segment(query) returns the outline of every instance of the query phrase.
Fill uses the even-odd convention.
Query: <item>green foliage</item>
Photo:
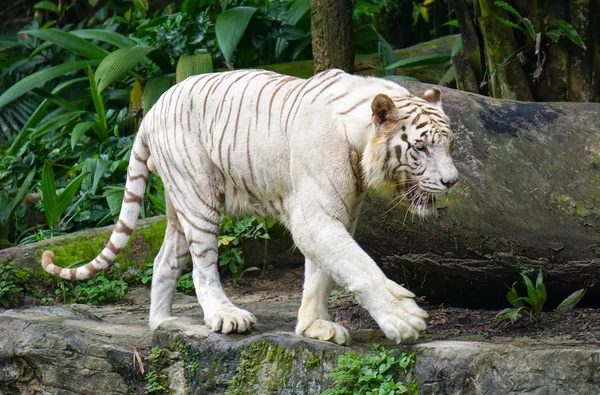
[[[224,268],[228,268],[232,275],[233,282],[236,287],[245,272],[259,270],[259,268],[253,266],[244,269],[244,260],[242,248],[242,244],[245,240],[256,239],[261,239],[265,240],[269,239],[268,229],[273,226],[275,220],[271,218],[262,219],[252,216],[239,219],[229,215],[221,214],[220,227],[220,234],[218,240],[218,245],[220,249],[219,258],[219,265]]]
[[[91,305],[97,305],[118,302],[126,295],[128,287],[127,283],[121,279],[117,280],[110,280],[102,275],[97,275],[89,280],[77,282],[70,282],[57,279],[58,287],[55,292],[56,298],[66,304],[79,303],[83,303]]]
[[[218,239],[219,255],[219,265],[225,270],[229,271],[232,275],[232,280],[236,287],[245,272],[261,270],[255,266],[244,268],[245,262],[242,247],[244,241],[254,239],[261,239],[267,241],[270,237],[268,231],[274,224],[275,220],[271,218],[262,219],[254,216],[246,217],[239,219],[229,215],[221,214],[220,225],[220,234]],[[195,288],[193,282],[192,273],[188,272],[183,274],[178,281],[177,287],[179,291],[188,294],[194,293]],[[138,281],[145,285],[150,282],[153,272],[153,263],[148,263],[145,270],[137,276]]]
[[[82,174],[74,179],[57,195],[56,190],[54,174],[52,168],[52,164],[47,160],[42,171],[42,196],[44,207],[44,211],[51,236],[54,232],[59,218],[64,212],[75,195],[80,185],[87,173]]]
[[[585,50],[586,48],[582,39],[576,30],[571,24],[563,20],[555,20],[547,24],[543,33],[553,41],[556,42],[563,35],[575,44]],[[530,38],[535,42],[537,38],[537,32],[536,32],[532,22],[528,19],[523,17],[519,12],[506,2],[502,1],[497,1],[493,4],[511,13],[518,20],[518,24],[497,16],[496,17],[500,22],[510,27],[527,33]],[[549,25],[557,28],[558,29],[548,30]]]
[[[160,372],[168,362],[167,353],[165,349],[155,346],[152,350],[150,355],[146,358],[150,363],[149,369],[146,375],[147,382],[146,387],[147,393],[151,394],[163,394],[168,393],[168,376]]]
[[[233,53],[241,39],[250,21],[250,19],[256,11],[256,8],[252,7],[238,7],[222,11],[216,19],[215,28],[215,32],[217,39],[217,41],[225,59],[226,63],[230,64],[232,59]]]
[[[541,321],[541,315],[544,304],[547,298],[547,292],[543,280],[542,270],[540,268],[534,285],[527,273],[521,273],[523,284],[526,286],[527,296],[520,296],[515,288],[516,282],[509,289],[506,296],[507,300],[514,307],[505,309],[498,313],[495,319],[495,324],[508,320],[514,324],[521,316],[527,316],[538,326]],[[569,296],[557,307],[555,311],[566,311],[575,307],[585,294],[585,289],[580,289]]]
[[[0,264],[0,306],[4,308],[13,307],[17,301],[17,297],[23,295],[26,288],[27,279],[30,274],[25,270],[16,268],[9,262]]]
[[[339,356],[331,377],[335,384],[335,388],[327,390],[322,395],[384,394],[418,394],[418,385],[415,378],[410,379],[410,371],[415,362],[414,355],[409,355],[405,353],[401,353],[397,350],[388,350],[381,346],[373,345],[372,353],[360,358],[354,351]]]
[[[36,170],[34,168],[27,176],[25,180],[11,200],[9,197],[9,191],[3,190],[0,194],[0,249],[11,244],[8,240],[9,227],[14,213],[18,206],[23,200],[29,190]]]

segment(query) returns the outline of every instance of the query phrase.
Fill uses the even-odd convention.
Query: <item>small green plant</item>
[[[11,244],[8,240],[9,229],[12,217],[19,204],[22,202],[30,188],[35,172],[35,168],[29,172],[29,173],[25,180],[13,198],[9,200],[9,193],[7,190],[3,190],[0,194],[0,249],[8,246]]]
[[[146,378],[147,382],[146,387],[147,393],[162,394],[168,391],[167,385],[168,377],[166,374],[159,373],[167,362],[167,354],[165,349],[164,349],[157,346],[152,349],[150,356],[146,358],[150,363],[149,369]]]
[[[44,166],[42,172],[42,195],[44,212],[52,237],[59,219],[66,209],[78,190],[81,183],[87,175],[87,173],[81,174],[70,182],[61,193],[57,195],[56,191],[55,180],[51,162],[47,161]]]
[[[228,268],[232,275],[234,285],[237,286],[244,273],[250,271],[261,270],[257,267],[253,266],[244,269],[244,260],[242,248],[242,241],[252,239],[262,239],[266,241],[270,238],[268,230],[275,223],[275,219],[269,218],[262,219],[254,216],[246,217],[237,220],[232,216],[221,214],[220,229],[220,234],[218,240],[218,245],[220,249],[219,258],[219,263],[221,267]]]
[[[106,303],[116,302],[123,298],[127,292],[128,284],[121,279],[117,280],[109,280],[101,274],[85,282],[72,283],[57,279],[58,287],[55,292],[56,296],[61,299],[64,303],[70,304],[75,303],[85,303],[91,305],[96,305]]]
[[[543,306],[547,298],[547,293],[543,278],[542,270],[540,268],[535,284],[535,286],[525,271],[521,273],[522,279],[527,291],[527,296],[519,296],[515,288],[516,282],[509,288],[506,297],[509,302],[513,307],[502,310],[495,318],[495,323],[498,324],[509,319],[511,323],[515,323],[521,316],[527,316],[534,322],[537,327],[540,323]],[[555,311],[566,311],[575,307],[585,294],[585,289],[580,289],[569,296],[557,307]]]
[[[410,371],[415,362],[414,354],[401,353],[397,350],[389,350],[375,344],[372,348],[373,353],[360,358],[354,351],[339,356],[331,377],[335,383],[335,388],[327,390],[321,395],[384,394],[418,394],[418,385],[415,378],[410,379]]]
[[[11,263],[5,263],[0,266],[0,306],[6,308],[12,307],[16,304],[18,296],[23,294],[24,289],[23,284],[28,273],[23,273],[15,268]]]

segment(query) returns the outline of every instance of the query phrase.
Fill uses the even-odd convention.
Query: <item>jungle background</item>
[[[165,90],[192,74],[256,66],[303,77],[333,66],[352,72],[437,84],[492,97],[528,101],[598,102],[600,93],[600,0],[543,1],[439,0],[410,1],[372,0],[292,0],[288,1],[224,0],[147,1],[143,0],[46,0],[40,1],[18,0],[0,10],[0,188],[0,248],[35,242],[63,234],[113,223],[119,214],[131,145],[142,117]],[[238,280],[247,269],[240,246],[245,239],[267,239],[275,221],[252,217],[240,219],[222,215],[220,265]],[[165,214],[163,187],[159,177],[151,175],[141,214],[142,218]]]

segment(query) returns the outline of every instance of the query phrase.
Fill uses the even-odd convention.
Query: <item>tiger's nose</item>
[[[450,188],[456,184],[458,180],[458,178],[452,178],[452,179],[445,181],[447,180],[441,180],[442,186],[443,184],[446,188]]]

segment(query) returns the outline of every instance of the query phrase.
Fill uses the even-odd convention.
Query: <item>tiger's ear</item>
[[[373,100],[371,105],[373,122],[376,126],[380,126],[386,122],[392,122],[398,120],[397,114],[397,110],[393,102],[390,97],[384,94],[378,94]]]
[[[428,90],[423,94],[422,99],[423,99],[439,109],[442,109],[442,102],[441,97],[442,93],[440,89],[436,88],[433,88]]]

